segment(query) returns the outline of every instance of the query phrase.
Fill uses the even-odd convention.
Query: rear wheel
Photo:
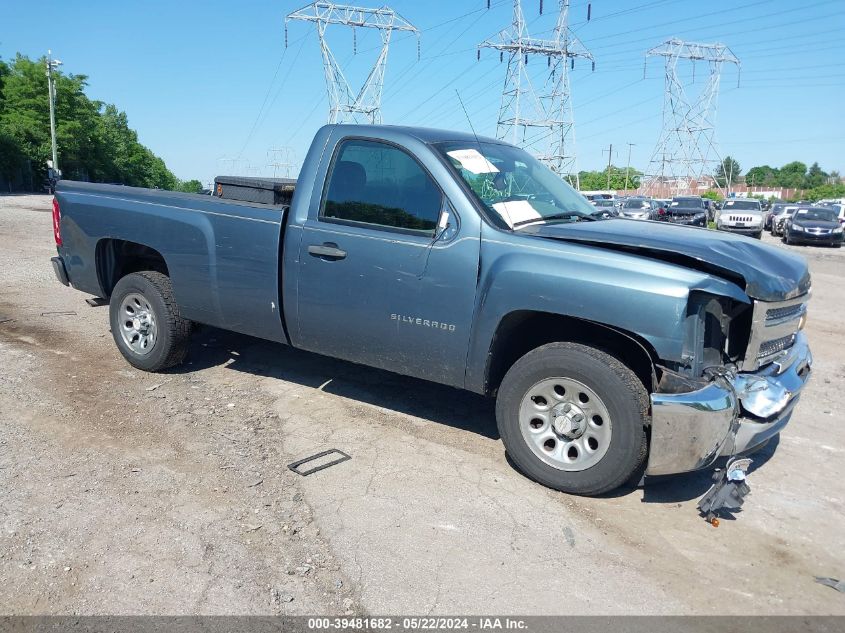
[[[117,282],[110,298],[110,322],[113,338],[119,350],[130,364],[145,371],[155,372],[181,363],[186,356],[192,323],[182,317],[173,296],[170,280],[166,275],[153,271],[144,271],[127,275]]]
[[[647,450],[645,429],[648,412],[648,394],[635,374],[615,358],[594,348],[572,343],[552,343],[531,351],[516,362],[503,379],[497,398],[496,412],[499,431],[508,454],[519,469],[534,480],[560,491],[583,495],[595,495],[613,490],[632,478],[644,462]]]

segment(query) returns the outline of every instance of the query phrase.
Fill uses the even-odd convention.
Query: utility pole
[[[575,149],[575,132],[570,77],[578,58],[588,61],[594,71],[595,64],[592,54],[586,49],[569,26],[570,0],[558,0],[559,9],[552,39],[542,39],[530,36],[520,0],[513,0],[513,16],[511,25],[493,37],[479,44],[477,48],[477,60],[483,47],[499,51],[500,63],[508,59],[497,124],[497,138],[510,141],[535,155],[561,177],[580,188]],[[539,70],[529,75],[528,62],[530,57],[540,58]],[[539,14],[543,14],[543,4],[541,0]],[[587,21],[591,18],[588,4]]]
[[[650,179],[641,186],[645,195],[653,195],[667,181],[674,182],[677,194],[689,192],[693,183],[699,184],[709,179],[718,165],[723,164],[716,147],[715,126],[722,68],[723,64],[733,64],[739,69],[740,61],[726,45],[719,43],[695,43],[672,38],[646,52],[646,63],[649,57],[663,57],[665,76],[662,131],[647,169]],[[684,67],[694,70],[696,62],[706,64],[709,71],[702,87],[697,89],[681,74]],[[723,178],[729,178],[728,173],[723,173]]]
[[[364,123],[377,124],[382,122],[381,103],[388,52],[392,33],[398,31],[415,35],[417,39],[417,56],[419,60],[419,30],[387,5],[377,9],[341,5],[330,2],[321,1],[310,4],[287,15],[285,19],[285,44],[287,48],[287,23],[292,20],[313,22],[316,26],[323,61],[325,78],[330,105],[328,123]],[[362,87],[356,93],[351,87],[329,46],[326,36],[327,27],[333,24],[351,28],[353,37],[353,54],[357,53],[356,28],[376,29],[381,38],[380,52]]]
[[[627,144],[629,148],[628,155],[626,170],[625,183],[625,190],[627,194],[629,180],[629,176],[631,157],[631,152],[632,148],[635,144],[629,142]]]
[[[282,171],[283,177],[290,178],[291,169],[295,166],[295,152],[292,147],[286,146],[270,148],[267,151],[268,167],[273,167],[273,178],[276,178],[278,170]]]
[[[52,152],[52,168],[59,176],[59,168],[57,154],[56,128],[55,117],[55,101],[56,95],[53,77],[53,71],[57,70],[62,63],[61,61],[52,59],[51,50],[48,50],[47,64],[47,70],[49,101],[49,110]]]
[[[607,190],[610,190],[610,174],[611,164],[612,158],[613,146],[614,145],[610,144],[608,150],[602,150],[608,152],[607,180]]]

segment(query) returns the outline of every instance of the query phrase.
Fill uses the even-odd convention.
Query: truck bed
[[[56,196],[61,210],[63,245],[58,249],[65,259],[69,280],[75,288],[100,297],[109,297],[115,271],[119,271],[121,255],[140,244],[152,250],[151,259],[161,258],[172,281],[174,293],[184,316],[194,321],[285,343],[279,287],[280,275],[281,234],[288,206],[222,199],[213,196],[62,180],[57,187]]]

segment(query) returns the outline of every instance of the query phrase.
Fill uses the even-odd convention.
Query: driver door
[[[444,193],[426,169],[407,150],[383,141],[352,138],[340,141],[335,149],[321,200],[305,222],[298,260],[298,345],[312,351],[439,382],[462,387],[475,298],[480,241],[477,225],[472,235],[464,235],[465,229]]]

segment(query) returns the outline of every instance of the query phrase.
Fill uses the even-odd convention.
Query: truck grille
[[[775,360],[781,352],[789,349],[794,344],[806,311],[809,293],[801,297],[781,302],[768,302],[756,301],[753,310],[751,334],[743,363],[740,368],[745,371],[756,371],[759,367]]]
[[[730,215],[726,218],[728,222],[742,222],[749,223],[754,222],[758,219],[753,216],[747,215],[749,216],[737,215]]]
[[[794,317],[799,316],[805,311],[806,304],[802,303],[799,303],[794,305],[777,308],[771,308],[766,311],[766,321],[777,321]]]
[[[780,352],[791,347],[795,340],[795,334],[791,334],[781,338],[765,342],[760,346],[758,354],[758,359],[763,360]]]

